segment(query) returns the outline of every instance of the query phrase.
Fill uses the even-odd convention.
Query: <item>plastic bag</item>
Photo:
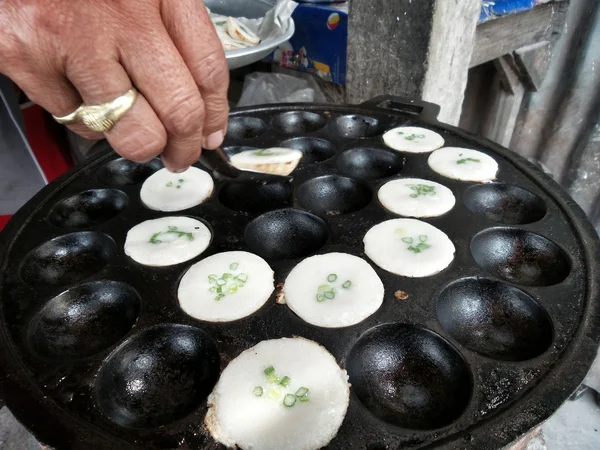
[[[237,106],[249,106],[261,104],[282,103],[308,102],[325,103],[326,101],[325,96],[315,81],[311,77],[305,78],[276,73],[261,73],[257,72],[246,76],[241,96]]]

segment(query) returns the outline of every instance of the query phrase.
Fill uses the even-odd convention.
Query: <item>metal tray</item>
[[[225,52],[226,57],[229,69],[231,70],[246,66],[263,59],[281,45],[292,37],[295,31],[294,19],[290,18],[285,28],[277,38],[264,41],[255,47]],[[235,17],[258,18],[264,17],[267,12],[275,6],[275,2],[266,0],[205,0],[204,3],[212,12],[223,15]]]
[[[599,240],[582,211],[554,181],[511,151],[438,122],[436,105],[386,97],[355,106],[296,104],[247,108],[232,112],[224,149],[232,154],[246,147],[291,146],[306,153],[291,185],[217,180],[214,195],[205,203],[180,213],[200,218],[212,227],[215,237],[206,252],[190,262],[166,268],[140,267],[122,253],[126,232],[141,221],[166,215],[144,208],[139,199],[140,184],[161,165],[159,160],[138,166],[108,151],[50,184],[16,214],[0,237],[0,392],[13,413],[43,442],[60,449],[168,448],[221,449],[204,431],[205,398],[224,366],[242,351],[264,339],[298,335],[321,342],[349,372],[353,386],[347,417],[329,448],[368,450],[434,448],[484,449],[501,448],[547,418],[578,387],[594,358],[600,337]],[[436,276],[413,279],[395,276],[374,266],[386,289],[384,304],[375,314],[357,325],[340,329],[319,328],[306,324],[272,297],[264,307],[246,319],[224,324],[199,322],[182,313],[175,298],[178,282],[188,267],[202,258],[221,251],[248,250],[264,256],[275,271],[277,283],[283,283],[291,268],[308,255],[339,250],[364,257],[362,239],[369,227],[395,216],[381,207],[376,198],[377,188],[392,178],[420,176],[449,186],[458,204],[444,216],[425,220],[447,233],[457,248],[454,262]],[[497,183],[479,184],[446,179],[428,169],[427,154],[405,154],[386,149],[381,134],[397,125],[420,125],[442,133],[447,145],[478,149],[493,156],[500,165]],[[114,389],[119,400],[98,405],[99,392]],[[382,371],[377,355],[404,355]],[[136,389],[110,387],[117,380],[136,382]],[[182,338],[188,347],[174,345]]]

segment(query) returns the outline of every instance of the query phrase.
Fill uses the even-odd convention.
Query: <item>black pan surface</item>
[[[40,440],[58,449],[219,448],[203,428],[207,396],[222,370],[238,353],[262,340],[297,335],[322,343],[348,372],[352,386],[350,406],[341,429],[328,448],[341,449],[501,448],[547,418],[579,386],[595,356],[600,336],[599,240],[579,207],[553,180],[509,150],[438,122],[436,105],[384,96],[358,106],[294,104],[248,108],[232,111],[224,149],[229,155],[246,148],[290,146],[306,153],[290,184],[218,179],[209,201],[178,214],[199,218],[211,227],[214,239],[205,253],[187,263],[165,268],[141,267],[123,254],[126,232],[137,223],[170,214],[149,210],[139,201],[141,183],[162,165],[158,159],[142,165],[125,161],[109,150],[51,183],[17,213],[0,236],[0,393],[12,411]],[[456,245],[455,259],[447,269],[432,277],[411,279],[390,274],[373,265],[386,287],[384,305],[364,322],[340,330],[309,326],[273,298],[253,316],[221,325],[194,320],[182,312],[176,299],[177,284],[189,266],[208,255],[231,250],[247,250],[263,256],[273,268],[280,288],[291,268],[308,255],[339,251],[364,257],[362,239],[369,227],[395,216],[379,205],[376,194],[381,184],[398,177],[422,177],[450,187],[458,202],[446,215],[424,220],[445,232]],[[425,126],[443,135],[447,146],[473,148],[491,155],[500,164],[497,183],[479,184],[447,179],[429,169],[426,154],[400,153],[387,150],[380,135],[398,125]],[[384,373],[377,362],[385,356],[391,362]]]

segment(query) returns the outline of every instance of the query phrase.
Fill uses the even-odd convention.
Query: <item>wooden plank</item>
[[[459,2],[449,2],[445,0],[371,0],[367,1],[352,1],[349,5],[349,25],[347,59],[347,100],[351,103],[358,103],[380,95],[397,95],[409,98],[421,98],[441,105],[440,119],[450,123],[458,123],[476,26],[480,8],[480,0],[466,0]]]
[[[501,60],[494,64],[498,71],[494,77],[490,90],[490,98],[481,132],[483,136],[507,147],[510,145],[511,140],[515,127],[517,118],[520,111],[525,91],[525,87],[520,81],[518,76],[505,57]]]
[[[517,49],[546,40],[553,40],[554,34],[558,33],[564,24],[568,5],[567,1],[559,1],[540,5],[528,11],[495,19],[481,24],[477,27],[475,45],[469,67],[474,67],[513,52]]]
[[[549,67],[552,55],[552,43],[549,41],[542,41],[542,42],[521,48],[515,51],[515,60],[519,68],[521,74],[529,90],[536,91],[540,89]]]

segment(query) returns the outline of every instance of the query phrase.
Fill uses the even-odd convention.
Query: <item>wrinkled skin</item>
[[[137,162],[143,162],[161,154],[168,169],[181,172],[198,159],[202,147],[212,149],[220,145],[226,130],[228,110],[227,93],[229,74],[223,50],[203,3],[199,0],[0,0],[0,71],[13,80],[32,100],[54,115],[63,116],[72,112],[82,103],[99,104],[113,100],[135,86],[140,94],[130,111],[104,136],[120,155]],[[81,124],[69,128],[87,139],[101,139],[103,134],[92,132]]]

